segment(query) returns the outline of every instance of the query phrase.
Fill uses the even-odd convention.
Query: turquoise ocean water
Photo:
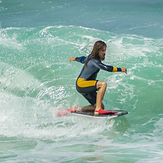
[[[81,0],[77,1],[73,0],[27,0],[0,0],[0,162],[8,163],[15,162],[66,162],[90,162],[131,163],[135,162],[140,163],[161,163],[163,159],[163,65],[163,23],[162,19],[163,11],[163,0]],[[73,105],[84,106],[89,104],[86,101],[75,89],[75,81],[81,70],[82,64],[76,62],[68,63],[67,58],[74,56],[86,56],[91,52],[94,42],[101,39],[107,43],[106,59],[104,63],[119,67],[125,66],[128,70],[128,74],[100,71],[97,79],[107,81],[107,90],[104,98],[113,109],[120,109],[127,110],[130,114],[112,119],[93,119],[69,115],[62,117],[57,117],[56,114],[59,108],[69,108]],[[107,105],[105,109],[110,109]]]

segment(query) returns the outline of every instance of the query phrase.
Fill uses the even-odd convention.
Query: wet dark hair
[[[101,49],[102,51],[104,46],[107,47],[106,43],[102,41],[98,41],[96,42],[95,43],[93,49],[91,53],[87,58],[86,63],[85,61],[85,65],[87,68],[87,64],[91,58],[93,58],[100,59],[99,54],[99,52]]]

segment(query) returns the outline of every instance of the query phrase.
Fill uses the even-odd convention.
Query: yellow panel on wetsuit
[[[78,86],[82,88],[86,87],[95,86],[97,81],[98,80],[90,80],[88,81],[82,78],[78,78],[77,83]]]
[[[117,67],[114,67],[113,65],[113,71],[111,72],[117,72]]]

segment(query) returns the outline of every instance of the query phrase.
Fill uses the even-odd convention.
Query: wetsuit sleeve
[[[75,60],[76,61],[84,64],[86,62],[87,58],[88,57],[82,56],[80,57],[76,57]]]
[[[116,67],[108,65],[103,64],[103,63],[98,60],[94,59],[93,62],[95,67],[96,67],[103,70],[111,72],[120,72],[121,70],[121,68]]]

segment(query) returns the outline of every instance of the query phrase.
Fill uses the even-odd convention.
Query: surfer
[[[107,46],[105,42],[101,41],[96,41],[98,42],[95,42],[93,49],[91,53],[88,57],[83,56],[79,57],[71,57],[67,60],[69,60],[69,62],[74,61],[80,62],[84,64],[83,68],[76,81],[76,88],[79,93],[84,96],[84,98],[92,105],[85,106],[81,108],[73,107],[73,111],[88,111],[93,110],[95,115],[102,114],[106,114],[109,112],[105,110],[104,109],[104,105],[102,102],[107,86],[107,83],[104,81],[96,80],[97,75],[100,69],[111,72],[125,72],[127,75],[127,69],[124,67],[119,68],[117,67],[112,66],[103,64],[101,61],[105,59],[105,55],[106,49]]]

